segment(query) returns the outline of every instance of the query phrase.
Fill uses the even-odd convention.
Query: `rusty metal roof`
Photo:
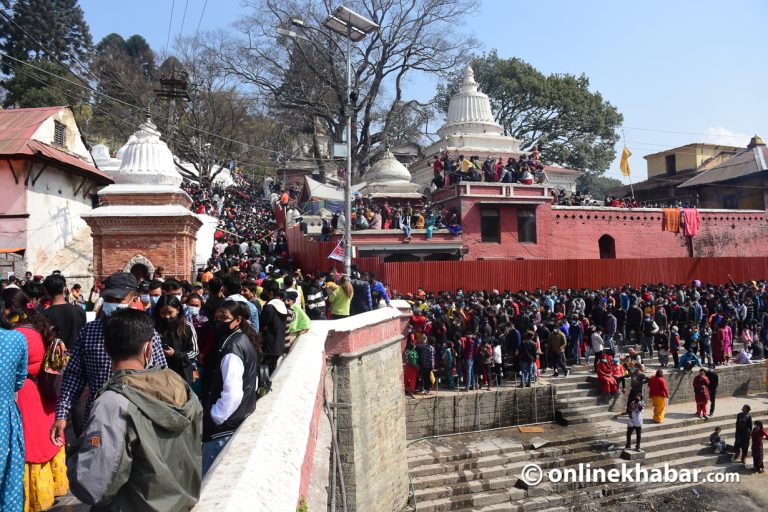
[[[31,139],[41,125],[53,115],[68,107],[60,106],[49,107],[0,110],[0,157],[36,157],[54,161],[59,163],[78,174],[89,176],[101,184],[113,183],[113,180],[94,165],[76,156],[39,141]]]

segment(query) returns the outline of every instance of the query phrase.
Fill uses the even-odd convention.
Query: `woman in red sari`
[[[707,403],[710,399],[709,388],[709,380],[706,376],[706,369],[700,369],[699,374],[694,378],[693,383],[696,404],[697,406],[696,416],[704,419],[708,419],[707,412]]]
[[[618,388],[616,380],[613,375],[613,364],[612,357],[604,353],[598,357],[600,358],[596,368],[598,380],[602,388],[602,391],[608,396],[613,396],[618,392]]]
[[[51,443],[50,432],[54,422],[56,400],[41,396],[36,380],[43,371],[43,361],[47,347],[52,343],[54,337],[50,326],[45,317],[37,311],[34,305],[20,289],[5,289],[2,297],[6,307],[5,314],[14,329],[26,338],[28,349],[27,378],[23,386],[19,391],[17,401],[21,416],[24,434],[25,450],[25,472],[24,485],[26,500],[25,511],[38,512],[52,507],[56,497],[65,495],[69,489],[65,462],[65,448]]]
[[[713,367],[725,364],[725,332],[722,325],[718,325],[712,337],[711,345],[712,351]]]

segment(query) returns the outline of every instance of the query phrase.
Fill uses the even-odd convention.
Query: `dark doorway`
[[[609,235],[603,235],[599,240],[599,250],[601,259],[616,259],[615,242],[614,238]]]
[[[383,262],[416,262],[421,261],[420,257],[407,253],[396,253],[385,257]]]
[[[142,264],[135,264],[130,268],[130,273],[140,282],[144,280],[149,280],[149,272],[146,266]]]

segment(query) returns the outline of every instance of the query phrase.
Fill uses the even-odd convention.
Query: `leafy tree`
[[[93,135],[105,142],[110,142],[114,145],[126,140],[146,116],[146,111],[155,99],[154,89],[158,86],[155,80],[158,72],[155,66],[155,56],[150,46],[141,35],[133,35],[126,40],[118,34],[113,33],[104,37],[96,46],[90,69],[92,75],[96,80],[99,94],[94,96],[95,106],[94,117],[89,135]]]
[[[477,44],[465,26],[466,17],[478,7],[472,0],[353,0],[344,4],[380,25],[380,29],[352,47],[352,87],[357,97],[351,110],[346,112],[347,97],[345,61],[346,38],[324,28],[322,22],[332,9],[331,2],[324,0],[251,0],[252,13],[238,22],[239,35],[221,34],[214,47],[221,52],[223,70],[268,96],[280,120],[288,110],[301,121],[296,125],[311,131],[318,120],[333,140],[342,142],[348,117],[352,117],[353,166],[363,167],[380,144],[410,139],[418,130],[424,115],[432,106],[404,98],[403,85],[421,73],[447,77],[465,62],[467,53]],[[302,39],[298,41],[279,35],[275,27],[289,28],[293,18],[301,18],[306,28],[294,28]]]
[[[91,37],[81,9],[77,4],[77,0],[18,0],[3,4],[11,9],[0,12],[0,51],[10,56],[0,59],[0,67],[6,76],[0,83],[5,91],[3,106],[32,107],[59,105],[83,106],[90,97],[81,85],[86,85],[76,70],[86,73],[82,65],[76,64],[76,60],[85,63],[91,46]]]
[[[624,185],[620,180],[613,178],[586,173],[582,173],[577,179],[576,186],[578,191],[591,194],[594,199],[604,199],[609,190],[620,187]]]
[[[59,63],[70,68],[76,67],[75,60],[86,62],[92,45],[92,41],[88,25],[85,21],[83,11],[76,0],[16,0],[11,4],[12,14],[5,13],[0,18],[0,49],[10,56],[23,61],[44,60]],[[9,59],[2,59],[2,71],[7,74],[10,72]]]
[[[73,86],[72,82],[79,80],[64,67],[44,60],[30,62],[34,67],[20,65],[17,72],[8,80],[3,83],[6,93],[3,103],[3,107],[16,107],[20,108],[71,105],[88,102],[88,93],[84,89]]]
[[[589,91],[589,80],[585,75],[557,74],[545,75],[519,58],[502,59],[493,51],[487,55],[474,59],[472,65],[481,90],[489,96],[496,119],[504,128],[506,133],[522,141],[521,146],[522,150],[532,150],[537,144],[544,160],[594,174],[603,174],[615,156],[615,145],[619,138],[617,131],[623,120],[622,115],[600,93]],[[439,86],[436,102],[443,111],[447,111],[449,99],[458,90],[460,80],[445,86]]]

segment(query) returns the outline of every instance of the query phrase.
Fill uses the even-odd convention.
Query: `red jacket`
[[[656,396],[668,398],[669,396],[668,387],[666,382],[663,377],[658,377],[654,375],[649,380],[649,396],[652,397],[656,397]]]

